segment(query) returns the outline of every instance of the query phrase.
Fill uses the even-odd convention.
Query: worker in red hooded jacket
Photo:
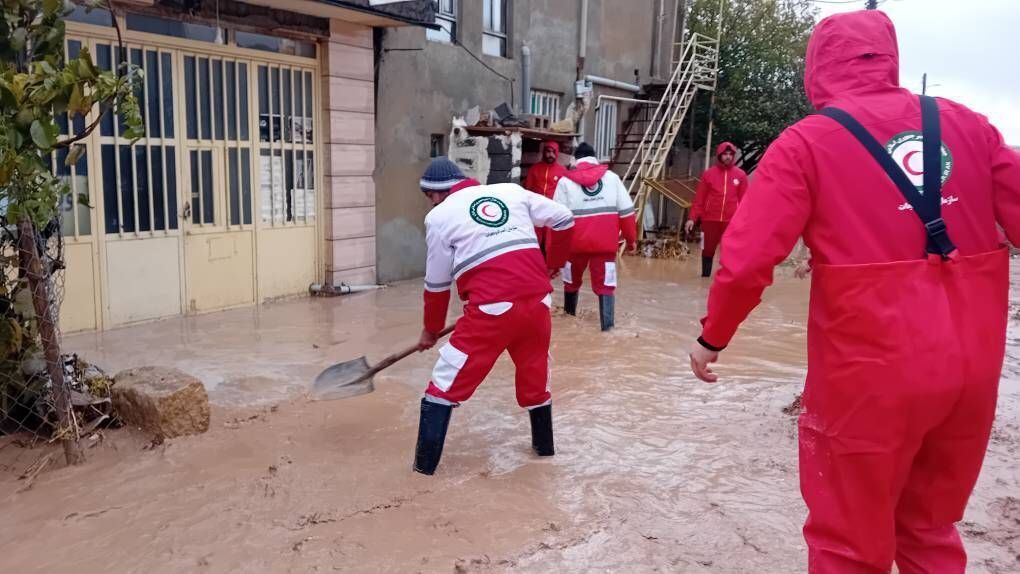
[[[809,549],[809,570],[814,573],[886,573],[895,561],[901,573],[964,573],[967,559],[955,522],[960,521],[980,470],[992,425],[1005,347],[1009,283],[1009,258],[1000,227],[1014,244],[1020,244],[1020,157],[982,116],[952,101],[919,97],[899,87],[897,41],[892,22],[879,10],[835,15],[818,23],[808,46],[805,81],[808,97],[819,111],[785,131],[769,148],[726,235],[726,250],[709,296],[701,337],[691,353],[691,367],[699,378],[712,383],[718,379],[710,368],[773,279],[773,271],[803,235],[812,257],[812,280],[808,329],[808,371],[799,426],[801,490],[810,512],[804,530]]]
[[[549,199],[553,199],[559,179],[566,174],[567,170],[559,161],[560,149],[558,143],[553,141],[544,141],[541,146],[541,162],[531,166],[528,171],[524,185],[525,189],[541,195]]]
[[[703,234],[702,267],[702,277],[711,277],[714,256],[726,229],[747,189],[748,175],[735,164],[737,149],[732,143],[724,142],[717,147],[716,153],[717,163],[705,170],[701,177],[685,229],[689,234],[695,224],[700,222]]]
[[[541,162],[533,165],[529,168],[525,179],[524,188],[552,200],[555,193],[558,182],[567,172],[566,167],[559,163],[560,148],[557,142],[551,141],[544,141],[541,146]],[[535,229],[543,252],[545,248],[547,229],[539,227]]]

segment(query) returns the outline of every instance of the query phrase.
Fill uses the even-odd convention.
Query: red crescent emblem
[[[485,204],[480,210],[483,215],[489,218],[494,218],[499,216],[497,215],[489,214],[488,209],[493,206],[490,202],[489,204]]]
[[[924,171],[916,171],[910,166],[911,162],[911,158],[915,155],[921,152],[915,150],[908,153],[904,156],[903,162],[903,167],[905,171],[909,174],[914,176],[918,176],[923,175]]]

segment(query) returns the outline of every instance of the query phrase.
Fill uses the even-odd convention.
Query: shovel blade
[[[315,400],[333,400],[347,398],[372,392],[374,388],[372,379],[366,376],[370,368],[364,356],[354,360],[336,364],[329,367],[320,373],[314,381],[312,394]]]

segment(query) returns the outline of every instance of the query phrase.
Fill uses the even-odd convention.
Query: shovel
[[[369,393],[374,391],[373,376],[419,350],[416,344],[385,358],[373,366],[369,365],[365,356],[330,366],[319,374],[314,381],[312,395],[315,400],[332,400],[343,399]],[[454,325],[450,325],[438,333],[436,337],[437,341],[450,334],[454,329]]]

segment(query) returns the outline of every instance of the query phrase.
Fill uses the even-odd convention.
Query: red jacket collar
[[[468,178],[454,185],[450,190],[451,194],[464,189],[481,185],[476,179]]]

